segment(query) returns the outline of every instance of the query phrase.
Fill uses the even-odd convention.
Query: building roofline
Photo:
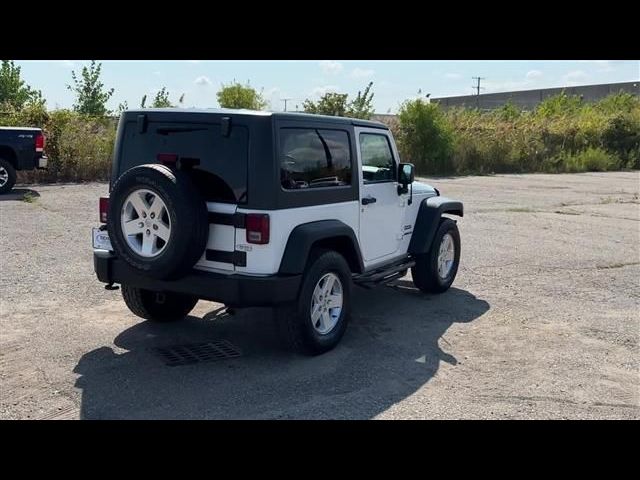
[[[542,92],[556,90],[567,90],[584,88],[589,87],[626,87],[631,86],[640,87],[640,80],[635,81],[608,83],[564,86],[554,87],[538,88],[523,90],[510,90],[497,92],[483,93],[479,95],[474,94],[438,97],[432,97],[431,100],[456,99],[483,97],[491,96],[492,95],[517,94],[535,92]]]

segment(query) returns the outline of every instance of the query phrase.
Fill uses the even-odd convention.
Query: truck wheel
[[[155,292],[125,285],[121,285],[122,295],[127,306],[132,313],[144,319],[156,322],[166,322],[184,319],[194,307],[199,299],[195,297],[188,295],[170,292]]]
[[[0,194],[9,193],[12,189],[15,184],[16,180],[16,171],[12,164],[8,161],[0,157]]]
[[[107,225],[111,241],[117,255],[130,266],[142,274],[152,278],[165,279],[176,278],[190,270],[201,257],[207,244],[209,227],[206,204],[187,173],[182,171],[174,171],[162,165],[149,164],[132,168],[125,173],[115,182],[111,194]]]
[[[452,219],[442,218],[430,250],[424,254],[417,255],[415,259],[416,264],[412,269],[412,277],[415,286],[424,292],[431,293],[441,293],[449,289],[455,278],[458,269],[460,254],[460,237],[457,225]]]
[[[297,303],[292,305],[277,307],[275,313],[278,330],[282,340],[289,349],[307,355],[317,355],[333,349],[340,341],[347,327],[351,304],[351,272],[347,263],[343,256],[333,251],[319,250],[312,254],[304,274]]]

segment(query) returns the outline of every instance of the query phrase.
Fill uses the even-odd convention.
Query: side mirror
[[[410,163],[400,163],[398,169],[398,183],[400,184],[398,188],[398,194],[408,193],[408,186],[414,182],[414,165]]]

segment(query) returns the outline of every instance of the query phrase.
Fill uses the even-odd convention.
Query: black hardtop
[[[290,121],[298,121],[302,122],[306,121],[315,122],[319,121],[344,125],[351,125],[372,128],[388,129],[388,126],[381,122],[344,117],[312,114],[295,112],[280,112],[260,111],[244,109],[234,109],[214,108],[208,109],[186,108],[146,108],[142,109],[131,109],[126,111],[125,115],[137,116],[143,114],[160,114],[164,118],[171,116],[173,121],[184,121],[198,117],[199,122],[204,115],[223,116],[266,117],[270,117],[274,119]]]

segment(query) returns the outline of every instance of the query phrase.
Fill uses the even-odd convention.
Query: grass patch
[[[37,197],[31,192],[29,191],[24,194],[22,200],[23,202],[31,204],[37,201]]]

